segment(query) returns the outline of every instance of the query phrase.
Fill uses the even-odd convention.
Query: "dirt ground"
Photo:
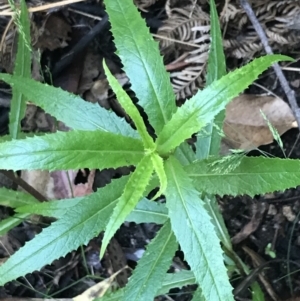
[[[40,56],[40,64],[33,63],[33,77],[82,96],[86,101],[97,102],[107,109],[112,109],[120,116],[124,115],[104,77],[101,63],[103,58],[107,59],[111,69],[125,88],[132,94],[127,77],[122,73],[120,60],[114,53],[114,46],[107,21],[100,29],[96,26],[105,15],[101,1],[89,0],[66,6],[38,12],[31,15],[32,28],[33,58]],[[250,198],[245,196],[217,198],[236,252],[253,271],[251,278],[231,277],[233,288],[240,290],[236,294],[236,300],[250,300],[249,287],[256,279],[264,291],[266,300],[282,300],[297,301],[300,296],[300,187]],[[103,260],[99,262],[99,247],[101,243],[101,235],[79,249],[36,272],[0,288],[0,299],[9,297],[30,298],[73,298],[99,281],[106,278],[127,264],[132,270],[159,228],[156,224],[125,223],[116,234]],[[208,30],[203,28],[209,24],[209,7],[206,0],[156,1],[140,0],[136,2],[160,46],[179,104],[205,85],[205,70],[209,45]],[[252,4],[259,21],[268,34],[269,43],[274,52],[289,55],[297,60],[293,64],[281,65],[287,68],[284,73],[295,94],[300,106],[300,65],[298,61],[300,45],[300,27],[296,19],[300,17],[300,1],[262,1],[252,0]],[[261,43],[238,1],[216,1],[221,20],[228,71],[241,66],[264,53]],[[53,221],[48,219],[23,220],[19,226],[0,238],[0,260],[10,255]],[[263,152],[276,157],[300,158],[299,133],[298,128],[290,128],[282,135],[283,151],[276,142],[270,143],[263,139],[256,150],[251,150],[248,155],[257,156]],[[1,51],[0,72],[12,72],[15,53],[15,29],[13,25],[8,28],[10,17],[0,15]],[[52,130],[53,119],[39,108],[29,104],[22,125],[25,132],[47,132]],[[259,95],[272,92],[286,103],[287,99],[273,70],[269,68],[245,93]],[[0,135],[8,134],[8,120],[10,93],[9,87],[1,82],[0,91]],[[94,189],[102,187],[113,179],[129,173],[129,167],[115,170],[96,171]],[[191,301],[194,286],[170,291],[169,295],[156,298],[162,300]],[[174,258],[170,271],[189,269],[182,253],[179,249]],[[117,285],[124,286],[130,274],[129,268],[117,277]],[[16,185],[0,173],[0,185],[16,189]],[[0,220],[12,215],[14,210],[0,206]],[[39,0],[28,1],[29,7],[42,7],[44,3]],[[76,176],[77,184],[86,181],[86,175],[82,173]],[[191,70],[196,70],[196,75],[191,76]],[[194,63],[186,63],[189,58]]]

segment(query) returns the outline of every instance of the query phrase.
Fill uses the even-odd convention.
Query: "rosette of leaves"
[[[0,74],[0,78],[11,85],[15,94],[30,100],[74,130],[21,139],[16,134],[0,143],[0,169],[21,170],[61,170],[87,168],[100,169],[131,165],[136,166],[131,175],[117,179],[91,195],[66,201],[55,201],[39,204],[32,198],[25,197],[21,202],[18,193],[1,190],[4,205],[13,207],[21,215],[38,214],[58,218],[52,224],[9,258],[0,268],[0,285],[36,270],[88,242],[102,231],[105,231],[101,249],[101,258],[110,239],[125,220],[137,222],[153,222],[163,225],[144,253],[126,287],[100,300],[153,300],[154,296],[167,292],[170,288],[195,283],[199,285],[193,300],[204,299],[218,301],[233,300],[232,290],[224,263],[221,242],[225,250],[232,251],[229,237],[212,194],[257,194],[293,187],[299,184],[300,162],[296,160],[287,160],[243,157],[238,164],[208,156],[218,154],[220,140],[212,126],[215,116],[219,116],[227,104],[274,62],[291,59],[280,55],[262,57],[239,69],[225,75],[225,64],[218,18],[213,0],[211,0],[211,36],[212,40],[208,67],[207,86],[179,108],[175,106],[175,96],[159,50],[143,20],[131,0],[104,0],[109,17],[116,47],[139,103],[144,109],[155,132],[155,139],[149,135],[145,124],[137,108],[103,62],[107,78],[121,105],[134,123],[136,130],[132,129],[125,121],[95,104],[87,103],[77,96],[28,78],[28,73],[17,72],[13,75]],[[180,274],[172,280],[167,271],[179,244],[192,271]],[[199,150],[195,153],[184,141],[205,128],[208,135],[205,139],[199,138],[196,145]],[[158,204],[145,198],[155,187],[159,187],[156,197],[164,194],[167,204]],[[21,47],[20,54],[28,53],[29,47]]]

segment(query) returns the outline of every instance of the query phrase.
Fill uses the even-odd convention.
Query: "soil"
[[[264,195],[257,195],[254,199],[247,196],[217,198],[235,250],[241,258],[254,272],[251,277],[235,278],[233,273],[232,282],[233,287],[240,290],[235,300],[250,300],[249,287],[256,279],[264,291],[266,300],[297,300],[300,295],[300,187]],[[116,234],[113,242],[103,260],[99,262],[99,248],[102,236],[97,237],[88,244],[38,271],[10,283],[0,288],[0,299],[9,297],[32,298],[72,298],[80,294],[100,280],[107,278],[127,263],[130,268],[117,279],[119,286],[125,285],[127,279],[144,251],[147,244],[155,235],[160,226],[152,224],[143,224],[125,223]],[[94,102],[93,93],[94,83],[98,80],[102,80],[101,67],[91,67],[90,59],[84,54],[91,53],[93,59],[108,58],[117,75],[121,73],[120,62],[114,53],[114,49],[108,27],[94,37],[84,50],[78,52],[77,59],[66,65],[63,58],[86,33],[97,24],[97,20],[76,14],[66,8],[52,12],[65,32],[59,36],[58,31],[51,31],[51,39],[56,41],[46,47],[45,42],[39,47],[43,48],[42,57],[42,70],[47,81],[47,68],[56,75],[52,79],[55,85],[82,95],[86,99]],[[4,236],[0,237],[0,259],[6,257],[22,246],[49,224],[51,220],[36,221],[26,220]],[[262,150],[276,157],[300,158],[299,133],[298,129],[291,129],[282,136],[284,151],[275,143],[260,147],[260,151],[250,151],[249,156],[259,156]],[[52,119],[41,110],[34,108],[33,113],[29,110],[22,124],[24,131],[50,131]],[[165,1],[159,1],[142,13],[155,34],[166,16],[164,8]],[[257,82],[285,100],[286,98],[272,70],[268,69]],[[0,93],[0,134],[5,135],[8,131],[8,109],[6,101],[10,96],[3,84]],[[155,300],[167,300],[186,301],[191,300],[195,285],[180,289],[174,289],[166,296],[159,297]],[[96,171],[94,189],[101,187],[114,178],[130,172],[125,170],[114,171]],[[114,101],[111,91],[106,88],[101,90],[104,96],[97,99],[103,106],[115,110],[118,115],[124,114]],[[99,1],[88,1],[71,7],[84,13],[101,12]],[[300,106],[300,89],[298,72],[284,71],[295,92]],[[170,272],[189,268],[181,251],[177,250]],[[246,61],[244,59],[233,58],[227,55],[228,65],[232,70]],[[44,24],[45,14],[39,13],[32,20],[36,28]],[[13,215],[13,210],[0,206],[0,220]],[[16,189],[12,182],[0,173],[0,185]],[[299,31],[299,42],[285,53],[295,58],[299,49],[300,35]],[[82,30],[73,30],[64,23],[66,19],[74,25],[85,23]],[[262,90],[253,85],[245,93],[261,94]],[[0,16],[2,34],[8,21],[7,17]],[[10,72],[9,64],[2,63],[0,70]],[[79,77],[85,77],[86,82],[79,84]],[[296,62],[289,66],[299,68],[300,63]],[[67,43],[68,47],[61,47],[62,43]],[[125,78],[124,86],[129,87]],[[256,267],[264,268],[255,272]]]

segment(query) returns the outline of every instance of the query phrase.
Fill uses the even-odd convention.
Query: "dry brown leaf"
[[[52,51],[58,48],[63,48],[67,46],[70,39],[69,35],[71,31],[71,27],[66,20],[61,17],[54,14],[50,14],[45,20],[41,28],[39,33],[40,35],[37,42],[36,47],[40,49],[48,49]]]
[[[81,294],[73,298],[73,301],[90,301],[96,299],[94,298],[98,298],[103,297],[107,290],[111,288],[113,284],[115,277],[121,272],[128,267],[124,267],[124,268],[114,274],[108,278],[102,281],[91,287]]]
[[[75,184],[74,181],[76,177],[78,171],[68,170],[70,171],[53,171],[53,172],[38,170],[32,170],[30,171],[22,171],[22,179],[26,181],[30,185],[43,195],[49,200],[58,199],[63,199],[82,196],[90,194],[93,192],[92,187],[95,175],[95,171],[91,170],[88,176],[86,183]]]
[[[273,142],[273,136],[266,121],[260,111],[264,113],[268,120],[277,131],[281,135],[291,128],[297,127],[292,111],[288,105],[282,100],[273,96],[255,95],[250,95],[242,94],[231,101],[226,108],[226,115],[223,128],[225,135],[225,141],[233,148],[248,150],[254,149],[261,145],[265,145]]]

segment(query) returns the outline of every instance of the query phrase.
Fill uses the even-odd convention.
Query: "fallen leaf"
[[[225,135],[225,142],[232,148],[248,150],[254,149],[261,145],[264,145],[272,143],[274,139],[266,121],[261,113],[262,110],[267,119],[278,132],[281,135],[291,128],[297,127],[292,111],[286,102],[280,99],[272,96],[258,95],[252,95],[242,94],[231,101],[226,108],[226,115],[223,128]]]
[[[59,16],[54,14],[50,14],[44,21],[44,23],[41,27],[39,31],[39,36],[36,43],[35,47],[41,49],[48,49],[52,51],[58,48],[63,48],[67,46],[70,39],[69,35],[71,31],[71,27],[66,20]]]
[[[124,268],[113,274],[113,275],[106,279],[98,283],[91,287],[81,294],[73,298],[73,301],[90,301],[96,299],[94,298],[98,298],[103,297],[107,290],[111,288],[114,282],[115,277],[121,272],[128,267],[124,267]]]

